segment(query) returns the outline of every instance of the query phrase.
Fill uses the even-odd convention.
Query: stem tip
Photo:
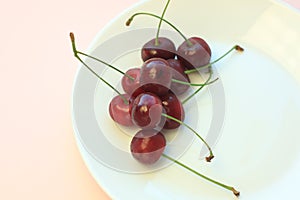
[[[126,24],[125,22],[126,26],[130,26],[131,22],[132,22],[133,18],[129,18],[126,22]]]
[[[206,161],[208,162],[212,162],[211,161],[214,157],[215,156],[211,155],[207,157],[206,156]]]
[[[70,34],[69,33],[72,43],[73,41],[74,43],[75,39],[74,35],[71,31]]]
[[[235,196],[238,196],[236,197],[240,196],[240,192],[236,190],[232,187],[232,189],[231,189]]]
[[[235,48],[237,51],[242,52],[244,51],[244,48],[240,47],[242,46],[236,45]]]

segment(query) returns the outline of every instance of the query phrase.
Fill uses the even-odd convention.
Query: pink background
[[[85,50],[94,38],[97,32],[115,16],[140,0],[86,0],[42,1],[38,0],[12,1],[1,2],[0,15],[1,36],[0,41],[0,89],[1,93],[0,108],[0,199],[8,199],[12,200],[27,199],[33,200],[42,199],[81,199],[97,200],[109,198],[95,182],[85,166],[75,143],[71,121],[71,111],[70,107],[72,86],[78,62],[73,58],[68,34],[71,30],[77,34],[78,49]],[[300,0],[286,0],[291,4],[300,9]]]

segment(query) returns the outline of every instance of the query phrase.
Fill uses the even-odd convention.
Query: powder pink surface
[[[114,17],[122,11],[137,2],[139,0],[87,0],[41,1],[37,0],[17,1],[13,0],[0,3],[0,23],[1,29],[0,36],[0,90],[1,94],[0,107],[0,199],[8,200],[28,199],[32,200],[45,199],[66,199],[79,200],[86,199],[90,200],[109,199],[96,183],[85,166],[76,146],[72,128],[70,107],[72,86],[78,62],[73,58],[68,36],[69,31],[74,31],[78,39],[78,49],[86,50],[98,31]],[[300,9],[300,0],[287,0],[292,5]]]

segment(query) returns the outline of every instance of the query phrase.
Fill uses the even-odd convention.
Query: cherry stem
[[[117,68],[106,62],[90,55],[84,53],[79,51],[77,51],[77,53],[90,58],[102,63],[103,64],[117,71],[127,77],[132,80],[134,80],[134,78],[127,74]]]
[[[188,125],[180,120],[177,119],[171,116],[164,113],[162,113],[162,117],[163,116],[176,122],[187,127],[190,130],[205,144],[209,151],[210,154],[207,158],[206,156],[206,161],[209,162],[214,158],[213,152],[212,151],[210,147],[206,141],[192,128]]]
[[[212,81],[211,82],[198,84],[199,83],[191,83],[187,82],[174,79],[172,79],[172,83],[173,82],[185,85],[194,86],[204,86],[212,84],[218,80],[220,78],[217,78]]]
[[[134,18],[135,17],[139,15],[145,15],[154,17],[159,19],[163,21],[173,28],[173,29],[181,35],[183,39],[187,42],[188,46],[192,46],[193,45],[190,40],[188,40],[182,32],[170,22],[162,18],[161,17],[151,13],[143,12],[138,12],[140,13],[136,13],[131,16],[126,22],[126,26],[130,26],[130,25]]]
[[[74,55],[84,66],[98,78],[102,81],[112,89],[119,95],[120,95],[123,100],[125,104],[129,104],[129,101],[114,87],[104,79],[101,77],[92,69],[80,58],[78,54],[79,54],[79,53],[76,48],[75,41],[75,37],[73,33],[71,31],[70,36],[71,41],[72,45],[72,48]]]
[[[205,83],[192,94],[184,100],[183,100],[182,104],[184,104],[197,94],[197,93],[203,89],[203,87],[207,85],[207,84],[210,80],[212,76],[212,70],[210,67],[209,71],[210,69],[210,74],[208,78]]]
[[[234,46],[223,55],[214,61],[205,65],[198,67],[194,69],[188,70],[185,71],[185,74],[189,74],[200,70],[201,69],[209,67],[214,64],[221,60],[222,59],[226,56],[231,52],[234,50],[236,50],[240,52],[243,52],[244,50],[243,48],[238,45],[236,45]]]
[[[162,22],[162,18],[163,19],[168,6],[170,2],[170,0],[168,0],[166,5],[165,6],[165,7],[161,16],[160,19],[158,26],[156,37],[155,42],[155,46],[158,46],[159,44],[158,38],[159,36],[161,26]]]
[[[228,190],[232,191],[234,195],[238,197],[240,194],[240,192],[236,190],[235,189],[234,187],[226,185],[217,181],[202,174],[193,169],[182,163],[176,160],[165,154],[162,154],[162,156],[179,165],[184,168],[206,180],[215,184]]]

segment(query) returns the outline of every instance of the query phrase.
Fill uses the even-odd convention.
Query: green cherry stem
[[[158,26],[156,37],[155,42],[155,46],[158,46],[159,44],[158,38],[159,36],[161,26],[162,22],[162,18],[163,19],[166,12],[168,6],[170,2],[170,0],[168,0],[165,6],[162,14],[160,18],[160,20]]]
[[[241,193],[234,188],[234,187],[226,185],[217,181],[202,174],[193,169],[182,163],[165,154],[162,154],[162,156],[171,161],[172,161],[177,164],[186,169],[202,178],[219,186],[233,192],[234,195],[238,197],[240,194]]]
[[[159,19],[163,21],[173,28],[176,32],[178,32],[187,43],[190,46],[194,45],[185,37],[185,36],[179,29],[170,22],[165,19],[161,18],[161,17],[151,13],[143,12],[139,12],[134,14],[126,21],[126,26],[130,26],[131,23],[136,16],[143,15],[151,16]]]
[[[184,104],[188,101],[193,97],[200,91],[204,88],[204,85],[205,87],[210,80],[212,76],[212,70],[210,67],[209,71],[210,70],[209,72],[210,74],[208,78],[205,83],[192,94],[184,100],[183,99],[182,104]]]
[[[164,113],[162,113],[162,116],[172,120],[180,124],[185,126],[186,127],[196,135],[205,145],[208,149],[210,154],[207,158],[206,156],[206,161],[209,162],[214,158],[214,156],[212,150],[209,145],[195,130],[185,123],[171,116]]]
[[[212,84],[218,80],[220,78],[217,78],[212,81],[211,82],[198,84],[199,83],[192,83],[181,81],[176,79],[172,79],[172,83],[173,82],[185,85],[194,86],[204,86]]]
[[[188,70],[185,71],[185,74],[189,74],[200,70],[201,69],[209,67],[216,63],[222,59],[226,56],[231,52],[234,50],[236,50],[240,52],[243,52],[244,50],[243,48],[238,45],[236,45],[234,46],[224,54],[220,57],[214,61],[205,65],[198,67],[194,69]]]
[[[72,48],[74,55],[86,68],[98,78],[102,81],[108,86],[112,89],[119,95],[120,95],[124,102],[124,103],[129,104],[128,100],[114,87],[104,79],[100,76],[92,69],[80,58],[78,54],[79,54],[76,48],[75,41],[75,37],[73,33],[71,31],[70,36],[71,42],[72,44]]]
[[[77,53],[90,58],[95,60],[115,70],[127,77],[132,80],[134,80],[134,78],[127,74],[117,68],[106,62],[97,58],[82,52],[78,51],[77,52]]]

